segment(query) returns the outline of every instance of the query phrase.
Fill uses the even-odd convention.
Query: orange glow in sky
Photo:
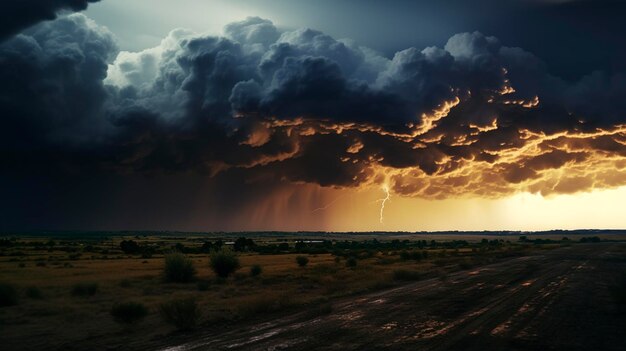
[[[390,199],[385,204],[383,224],[380,220],[381,198],[386,197],[381,187],[358,190],[354,189],[332,189],[309,185],[301,185],[295,190],[286,191],[247,211],[243,211],[237,223],[243,226],[237,230],[260,228],[266,230],[358,231],[434,231],[457,230],[522,230],[585,229],[590,228],[617,229],[626,228],[626,220],[622,204],[626,194],[626,187],[577,193],[545,196],[524,192],[497,199],[484,199],[476,197],[467,197],[451,199],[433,200],[400,196],[392,193]],[[313,204],[318,200],[326,201],[321,207]]]

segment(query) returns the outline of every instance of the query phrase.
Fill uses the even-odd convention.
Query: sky
[[[626,2],[619,1],[480,0],[476,1],[272,0],[133,0],[8,0],[0,5],[0,231],[53,230],[145,230],[228,231],[259,230],[314,231],[531,230],[598,228],[626,228],[621,201],[626,194],[626,114]]]

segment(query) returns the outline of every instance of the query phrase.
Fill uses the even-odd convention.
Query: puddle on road
[[[503,323],[499,325],[492,330],[490,334],[496,336],[494,335],[499,335],[504,333],[508,331],[511,327],[514,321],[520,318],[524,314],[528,313],[534,309],[529,303],[524,303],[513,316],[512,316]]]
[[[422,332],[419,333],[413,338],[418,339],[428,339],[447,334],[451,330],[456,327],[464,323],[468,320],[479,316],[485,313],[488,309],[490,308],[486,307],[467,314],[466,315],[446,324],[445,322],[434,320],[429,320],[418,327],[422,329]]]
[[[395,322],[391,322],[387,323],[381,327],[381,329],[386,330],[390,330],[395,329],[398,325],[398,323],[394,321]]]
[[[386,299],[384,299],[380,298],[382,299],[378,299],[368,302],[371,304],[381,304],[386,302]]]

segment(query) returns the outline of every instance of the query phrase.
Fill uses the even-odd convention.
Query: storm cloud
[[[97,2],[100,0],[4,0],[0,6],[0,41],[1,41],[29,26],[44,20],[52,20],[56,18],[58,12],[62,10],[78,11],[86,9],[89,3]]]
[[[525,190],[545,194],[574,192],[626,184],[626,127],[626,75],[594,72],[573,83],[550,74],[541,59],[520,48],[506,46],[496,38],[478,32],[454,34],[444,47],[408,48],[389,58],[349,40],[338,40],[315,29],[280,30],[267,20],[254,17],[225,26],[224,37],[201,35],[182,29],[172,31],[158,46],[138,52],[119,52],[112,33],[79,13],[36,25],[0,44],[0,112],[2,125],[0,158],[5,174],[50,174],[60,177],[110,174],[140,176],[193,173],[216,177],[230,172],[247,185],[262,179],[340,187],[360,187],[387,181],[396,193],[430,199],[471,195],[498,197]],[[80,9],[86,2],[67,2],[71,8]],[[2,31],[8,34],[25,25]]]

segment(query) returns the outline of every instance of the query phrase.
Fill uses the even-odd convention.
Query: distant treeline
[[[229,232],[191,232],[169,231],[7,231],[0,233],[1,237],[41,237],[71,239],[76,239],[118,237],[134,237],[161,236],[186,238],[192,236],[196,237],[200,236],[219,237],[234,239],[240,237],[320,237],[332,235],[361,236],[387,236],[432,235],[459,235],[482,236],[511,236],[530,235],[534,236],[543,235],[594,235],[605,234],[626,235],[626,229],[615,230],[593,229],[582,229],[580,230],[560,230],[538,231],[421,231],[411,232],[405,231],[389,232],[383,231],[361,232],[331,232],[299,231],[293,232],[271,231]]]
[[[428,250],[433,250],[457,252],[462,248],[471,248],[472,252],[477,251],[483,252],[497,250],[504,246],[521,248],[525,245],[570,244],[575,242],[586,243],[606,242],[611,240],[602,240],[599,236],[583,237],[573,241],[564,235],[561,239],[539,238],[532,238],[522,235],[515,240],[491,239],[484,238],[480,241],[476,242],[464,240],[447,240],[443,241],[431,240],[379,240],[375,238],[370,240],[297,240],[256,241],[251,238],[239,237],[234,240],[230,238],[220,238],[214,241],[204,240],[195,240],[191,242],[182,243],[159,241],[145,241],[129,239],[123,240],[118,244],[111,242],[105,245],[101,243],[92,245],[91,241],[48,240],[42,241],[31,240],[23,241],[16,237],[0,239],[0,256],[25,256],[20,248],[28,248],[35,251],[63,251],[68,253],[70,259],[77,259],[84,253],[88,253],[106,255],[123,253],[129,255],[139,255],[143,258],[150,258],[156,254],[165,254],[175,252],[190,254],[207,254],[227,248],[236,252],[252,252],[260,254],[287,254],[291,253],[314,254],[321,254],[330,253],[336,256],[349,256],[357,252],[369,258],[378,252],[404,252],[408,255],[418,255],[414,252],[420,252],[420,258],[425,256]],[[18,247],[18,250],[6,250]],[[418,257],[410,256],[412,260]]]

